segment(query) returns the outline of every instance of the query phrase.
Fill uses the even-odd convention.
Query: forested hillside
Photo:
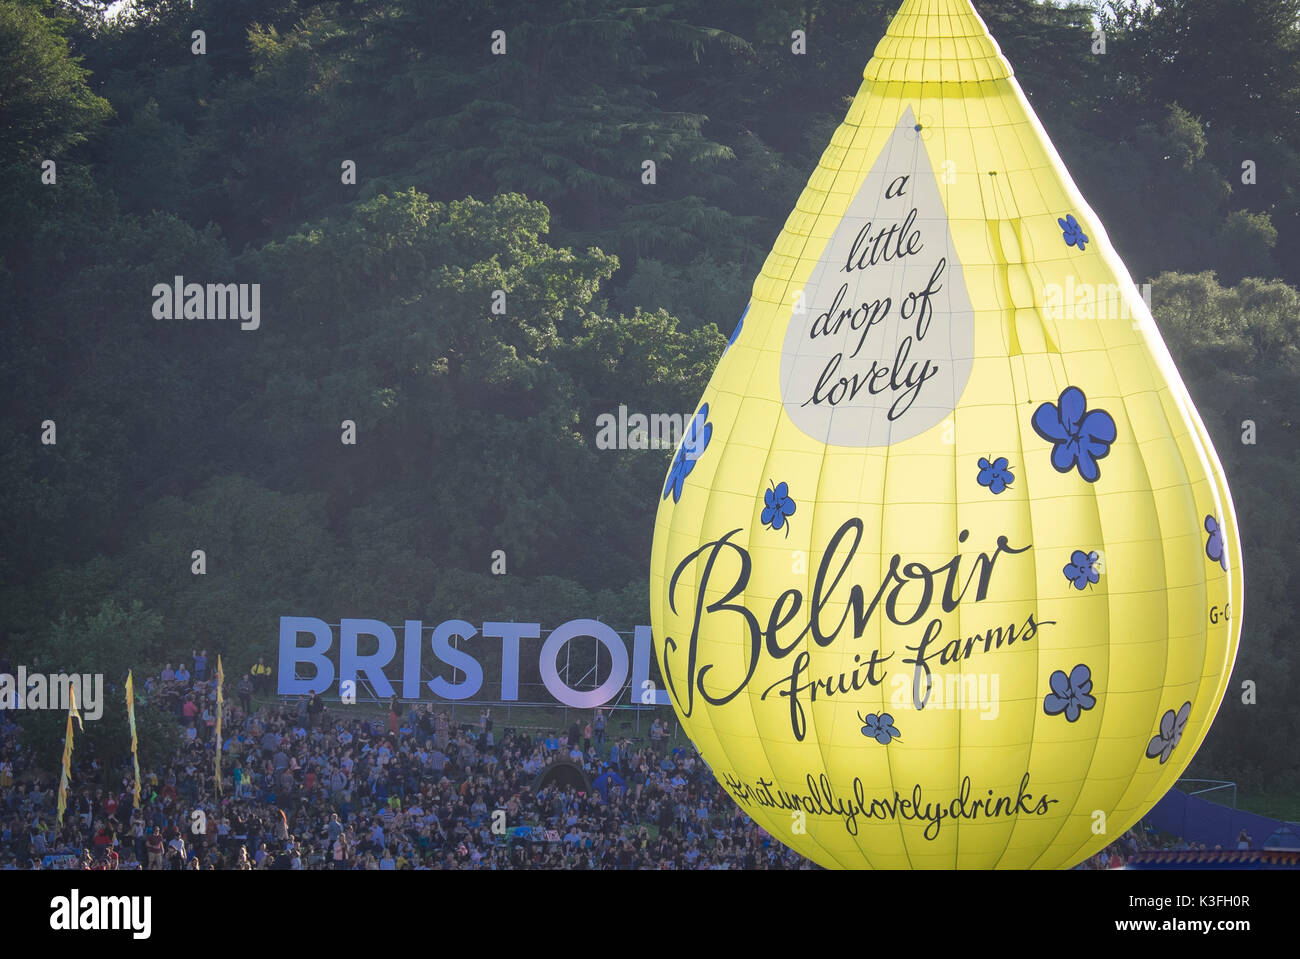
[[[603,0],[358,0],[137,0],[111,20],[93,0],[0,0],[0,629],[10,659],[59,663],[74,648],[95,650],[78,668],[148,667],[206,645],[240,670],[273,647],[278,616],[520,619],[549,625],[587,615],[627,628],[645,621],[652,518],[671,451],[597,448],[596,416],[618,410],[690,413],[746,302],[756,272],[850,100],[898,0],[694,0],[629,8]],[[1248,611],[1229,699],[1191,772],[1263,786],[1300,785],[1300,713],[1279,709],[1300,677],[1293,631],[1300,585],[1300,39],[1300,0],[1115,0],[1100,13],[1105,52],[1098,52],[1094,5],[976,0],[1049,134],[1139,285],[1149,282],[1154,313],[1225,464],[1242,528]],[[238,319],[155,320],[153,287],[175,279],[261,284],[261,328],[241,331]],[[1241,681],[1258,683],[1258,706],[1240,704]],[[191,574],[193,549],[206,550],[207,575]],[[491,574],[492,551],[505,551],[508,575]],[[342,421],[355,421],[357,444],[340,443]],[[807,53],[791,52],[794,29],[806,31]],[[491,312],[493,290],[507,291],[506,312]],[[655,183],[643,183],[643,161],[656,162]]]

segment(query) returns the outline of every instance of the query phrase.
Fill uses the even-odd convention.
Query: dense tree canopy
[[[690,412],[748,296],[751,280],[850,99],[898,0],[700,0],[626,8],[601,0],[357,0],[135,0],[112,20],[94,0],[0,0],[0,376],[0,600],[8,652],[58,664],[94,645],[113,681],[206,644],[240,669],[271,647],[280,614],[439,619],[459,615],[544,622],[594,615],[628,628],[646,619],[646,558],[666,450],[599,450],[595,417],[618,409]],[[1248,610],[1234,690],[1251,678],[1280,700],[1300,668],[1289,634],[1296,608],[1300,397],[1300,0],[1119,0],[1103,5],[977,0],[1060,153],[1138,282],[1150,281],[1155,314],[1226,465],[1243,530]],[[1241,705],[1232,693],[1194,769],[1259,785],[1300,782],[1300,717]],[[155,321],[150,289],[175,277],[261,284],[264,327],[248,334],[234,320]],[[489,575],[495,549],[508,555],[509,576]],[[193,549],[207,551],[207,575],[190,574]],[[807,31],[807,55],[791,54],[793,29]],[[342,421],[356,423],[357,445],[339,443]],[[506,55],[491,54],[492,31],[505,30]],[[56,423],[57,445],[39,442],[44,421]],[[42,161],[56,161],[57,182],[42,183]],[[493,290],[506,291],[505,313],[491,311]],[[195,29],[205,31],[206,54],[191,52]]]

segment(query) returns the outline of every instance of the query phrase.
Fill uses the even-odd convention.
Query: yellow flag
[[[137,810],[140,805],[140,774],[138,756],[138,746],[134,708],[133,674],[129,671],[125,686],[125,693],[131,740],[131,748],[135,773],[134,788],[134,806]]]
[[[76,700],[77,696],[76,692],[77,686],[74,684],[69,686],[69,716],[77,720],[78,727],[84,731],[84,723],[78,709]]]
[[[70,767],[73,748],[73,718],[75,717],[84,731],[84,726],[76,704],[76,686],[69,686],[69,710],[66,722],[65,742],[62,759],[62,767],[57,806],[57,822],[61,826],[63,822],[66,805],[68,785],[70,780]]]
[[[72,746],[72,716],[70,711],[66,721],[65,743],[57,806],[57,823],[62,826],[66,807],[67,791],[70,774],[70,761]]]
[[[224,700],[224,674],[221,656],[218,655],[216,675],[217,679],[217,705],[215,719],[215,770],[216,790],[219,796],[222,792],[221,767],[222,743],[222,716]]]

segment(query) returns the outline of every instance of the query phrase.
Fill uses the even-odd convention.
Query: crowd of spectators
[[[1146,852],[1175,851],[1222,851],[1225,847],[1220,844],[1211,845],[1201,842],[1190,842],[1184,838],[1163,834],[1139,824],[1113,843],[1074,868],[1081,869],[1122,869],[1134,856]],[[1253,839],[1242,829],[1233,848],[1239,850],[1253,849]]]
[[[816,868],[753,823],[728,797],[690,744],[671,735],[668,722],[655,716],[644,739],[614,734],[604,709],[563,729],[529,730],[499,727],[488,708],[473,722],[454,721],[448,709],[391,702],[385,714],[337,704],[329,709],[316,693],[291,704],[275,700],[254,707],[254,695],[270,693],[270,669],[261,661],[228,687],[236,693],[223,707],[223,794],[213,790],[216,678],[206,650],[195,650],[192,667],[170,664],[138,689],[138,700],[174,715],[181,729],[180,746],[168,761],[142,772],[141,807],[135,810],[129,756],[107,775],[99,757],[78,755],[63,825],[56,822],[57,779],[39,776],[34,757],[22,748],[13,714],[0,710],[0,868],[291,869],[778,869]],[[1076,868],[1119,869],[1140,850],[1205,848],[1135,828]]]
[[[137,687],[137,699],[172,713],[182,728],[181,745],[166,763],[142,771],[141,809],[134,809],[130,755],[107,775],[99,757],[74,752],[73,782],[62,827],[56,823],[57,777],[22,775],[35,758],[21,748],[12,715],[0,711],[0,755],[19,757],[0,770],[8,782],[0,791],[0,865],[6,868],[283,869],[758,869],[814,867],[750,821],[730,800],[689,743],[671,741],[667,723],[655,717],[644,740],[615,733],[603,710],[560,730],[502,729],[487,708],[473,722],[453,722],[449,710],[394,702],[378,717],[360,707],[325,703],[316,694],[295,703],[253,703],[256,683],[251,673],[237,680],[223,710],[223,793],[213,789],[216,680],[205,653],[197,650],[195,668],[170,666]],[[559,763],[568,775],[538,786],[542,773]]]
[[[1141,852],[1164,847],[1154,832],[1149,832],[1140,824],[1125,833],[1117,840],[1075,867],[1080,870],[1122,869],[1131,858]]]

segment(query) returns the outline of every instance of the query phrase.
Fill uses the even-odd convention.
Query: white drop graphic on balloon
[[[932,166],[910,105],[905,111],[812,270],[801,301],[810,308],[793,310],[782,350],[780,383],[783,406],[791,419],[806,435],[832,446],[881,447],[909,439],[944,421],[959,403],[973,366],[974,313]]]

